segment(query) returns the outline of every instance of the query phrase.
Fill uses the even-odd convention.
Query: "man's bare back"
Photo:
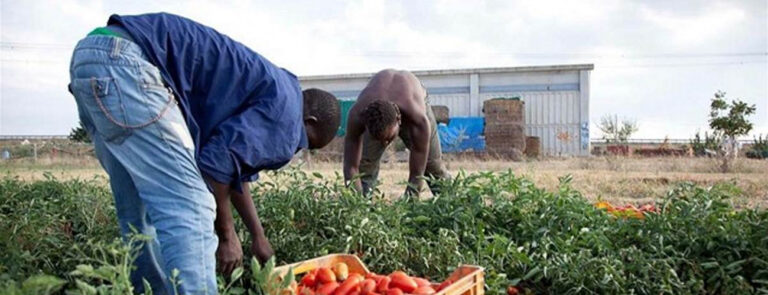
[[[410,151],[409,168],[409,193],[417,193],[421,186],[421,179],[425,174],[425,168],[430,176],[445,177],[446,173],[439,162],[440,152],[433,115],[432,116],[426,101],[426,90],[416,76],[409,72],[388,69],[379,72],[373,76],[349,112],[345,141],[344,162],[344,175],[346,180],[350,180],[361,171],[365,175],[362,180],[370,182],[375,179],[378,172],[378,162],[384,150],[397,136],[401,137]],[[364,187],[360,180],[353,180],[354,186],[365,191],[370,186]],[[429,158],[436,164],[427,168]],[[361,170],[361,160],[365,160],[363,164]],[[365,149],[366,157],[362,157]]]
[[[360,112],[370,103],[376,100],[390,101],[396,104],[399,108],[405,122],[403,123],[413,123],[412,117],[426,116],[426,110],[425,99],[427,95],[426,91],[417,77],[410,72],[390,69],[386,69],[379,72],[372,77],[367,86],[363,90],[354,106],[350,111],[349,116],[356,116]]]

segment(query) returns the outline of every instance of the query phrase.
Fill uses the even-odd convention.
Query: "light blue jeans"
[[[120,226],[124,238],[135,231],[151,237],[151,241],[142,245],[131,279],[137,293],[144,292],[142,278],[149,282],[155,294],[170,294],[176,288],[181,294],[216,294],[215,253],[218,243],[214,230],[216,204],[201,175],[194,158],[194,146],[183,117],[173,95],[165,86],[157,68],[148,61],[139,46],[125,39],[108,36],[89,36],[79,42],[74,51],[70,68],[71,88],[77,102],[80,118],[92,139],[97,157],[109,176]],[[173,269],[180,271],[175,281],[181,286],[175,287],[170,283]]]

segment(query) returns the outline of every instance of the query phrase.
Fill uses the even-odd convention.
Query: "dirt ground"
[[[595,200],[599,198],[622,204],[627,203],[640,204],[656,200],[680,182],[692,182],[705,187],[720,182],[733,182],[743,190],[743,196],[735,200],[738,206],[768,208],[768,161],[739,159],[730,173],[716,173],[716,164],[713,159],[683,157],[639,158],[590,157],[588,158],[554,158],[522,162],[511,162],[496,160],[480,160],[471,158],[447,159],[448,169],[454,174],[461,170],[468,172],[513,170],[516,174],[529,178],[540,186],[552,191],[557,185],[559,177],[569,174],[573,176],[573,186],[587,197]],[[43,158],[34,163],[28,160],[0,162],[0,175],[20,178],[26,180],[42,179],[47,172],[60,179],[81,178],[97,178],[106,180],[105,173],[93,158],[58,158],[54,160]],[[407,163],[383,163],[380,175],[382,183],[381,189],[390,197],[397,197],[402,193],[408,176]],[[310,172],[318,172],[328,177],[335,177],[336,173],[341,173],[342,164],[337,162],[304,163],[303,168]],[[264,180],[270,179],[265,175]]]

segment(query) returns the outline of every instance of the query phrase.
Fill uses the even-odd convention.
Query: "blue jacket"
[[[158,68],[165,81],[177,96],[196,148],[196,156],[201,172],[220,182],[230,184],[239,189],[239,182],[257,180],[259,171],[266,169],[276,169],[287,164],[298,150],[308,146],[303,120],[303,99],[298,80],[292,73],[273,64],[265,58],[242,44],[208,27],[183,17],[164,13],[154,13],[131,16],[112,15],[107,24],[121,26],[143,50],[150,62]]]

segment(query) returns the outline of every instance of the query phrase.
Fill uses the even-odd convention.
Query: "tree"
[[[87,143],[91,143],[91,140],[83,125],[82,121],[79,121],[79,126],[72,129],[68,137],[71,141]]]
[[[753,124],[746,118],[757,110],[754,104],[750,105],[737,99],[730,102],[730,104],[725,100],[726,93],[718,90],[715,94],[710,105],[711,106],[709,124],[710,128],[720,133],[724,136],[725,140],[719,151],[719,155],[721,159],[721,164],[720,168],[723,173],[728,172],[731,159],[735,158],[737,154],[737,146],[736,137],[747,134],[753,129]]]
[[[632,134],[638,131],[637,123],[633,120],[625,119],[624,118],[620,124],[617,115],[606,115],[601,118],[601,121],[598,127],[603,133],[603,138],[608,143],[627,143],[627,141]]]

